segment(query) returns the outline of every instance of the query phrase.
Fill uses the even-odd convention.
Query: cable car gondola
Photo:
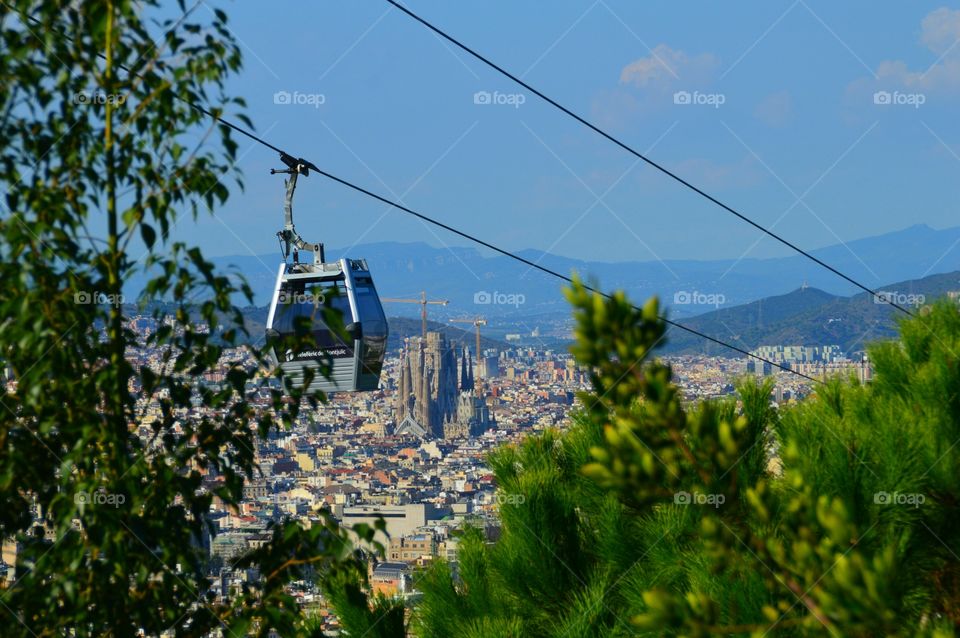
[[[268,354],[283,371],[284,387],[288,394],[293,387],[312,393],[319,390],[329,392],[376,391],[385,354],[388,332],[386,317],[365,260],[344,258],[334,262],[325,262],[323,244],[308,244],[295,231],[292,218],[292,201],[298,174],[308,175],[308,162],[280,154],[288,168],[270,172],[288,174],[285,204],[285,227],[278,234],[284,259],[279,268],[266,325],[266,336],[276,342],[295,336],[297,318],[306,317],[310,326],[310,337],[306,346],[280,353],[272,346]],[[323,311],[326,304],[342,313],[346,336],[338,334],[324,321]],[[299,263],[299,250],[313,252],[313,263]],[[314,374],[309,386],[304,387],[308,371]],[[292,253],[292,264],[286,260]]]

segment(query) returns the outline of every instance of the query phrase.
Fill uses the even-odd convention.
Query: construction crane
[[[450,323],[468,323],[474,325],[476,334],[476,345],[475,358],[477,369],[480,369],[481,336],[479,327],[487,325],[486,319],[478,316],[472,319],[468,318],[458,319],[450,319]],[[479,384],[478,383],[477,390],[479,394]]]
[[[425,291],[421,291],[421,295],[419,299],[409,298],[382,298],[381,302],[402,303],[416,303],[421,305],[422,336],[425,340],[427,331],[427,305],[446,305],[450,302],[447,300],[428,300]]]

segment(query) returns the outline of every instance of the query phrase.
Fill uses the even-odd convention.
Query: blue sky
[[[732,3],[629,2],[616,0],[539,2],[407,0],[408,7],[696,184],[803,247],[818,247],[924,223],[938,228],[958,225],[960,138],[956,117],[960,91],[960,8],[941,3],[775,1]],[[785,249],[652,169],[452,47],[383,1],[223,3],[245,54],[245,69],[230,83],[233,93],[245,97],[259,133],[275,144],[341,176],[510,249],[535,248],[568,256],[599,260],[762,257],[787,254]],[[464,241],[313,175],[297,189],[296,218],[302,235],[334,247],[389,240],[465,245]],[[280,165],[272,152],[244,141],[239,148],[246,192],[237,191],[217,216],[178,228],[184,238],[205,237],[208,254],[274,254],[281,217],[282,182],[267,171]],[[493,104],[474,103],[477,92],[488,92]]]

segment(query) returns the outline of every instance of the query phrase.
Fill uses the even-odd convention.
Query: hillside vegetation
[[[737,400],[707,401],[686,409],[668,367],[651,357],[665,330],[655,299],[637,311],[621,296],[607,302],[576,285],[569,294],[577,314],[576,358],[594,371],[592,392],[582,395],[584,407],[567,433],[549,431],[498,450],[489,458],[501,493],[502,536],[492,544],[471,528],[463,532],[456,574],[442,561],[419,574],[415,585],[424,595],[412,608],[412,628],[416,636],[709,636],[951,636],[960,622],[960,445],[960,312],[944,302],[901,324],[900,341],[871,348],[877,376],[869,386],[841,380],[820,386],[814,396],[787,410],[771,408],[769,383],[742,382]],[[364,635],[357,626],[348,635]]]
[[[867,293],[846,297],[839,297],[814,288],[802,288],[787,294],[763,299],[744,305],[718,310],[682,320],[685,325],[748,350],[764,345],[839,345],[845,352],[864,351],[867,344],[878,340],[895,338],[897,334],[897,320],[902,314],[887,303],[878,303]],[[960,271],[880,286],[878,292],[889,293],[900,305],[911,307],[917,299],[929,303],[951,292],[960,291]],[[710,343],[677,329],[672,329],[665,351],[672,353],[703,353],[727,356],[740,356],[732,351]]]

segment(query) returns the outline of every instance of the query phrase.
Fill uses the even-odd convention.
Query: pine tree
[[[476,529],[463,533],[456,579],[447,565],[438,562],[420,577],[423,598],[412,612],[417,636],[614,636],[619,635],[950,636],[958,624],[960,533],[957,526],[960,419],[960,317],[954,304],[940,303],[901,325],[901,341],[873,346],[874,381],[864,386],[853,379],[832,380],[795,406],[771,407],[772,382],[740,381],[737,399],[684,404],[667,365],[650,357],[666,332],[655,299],[638,311],[621,294],[605,300],[576,283],[568,293],[578,319],[574,355],[592,371],[592,391],[581,396],[583,408],[567,433],[547,432],[495,451],[489,459],[501,493],[502,536],[489,544]]]

